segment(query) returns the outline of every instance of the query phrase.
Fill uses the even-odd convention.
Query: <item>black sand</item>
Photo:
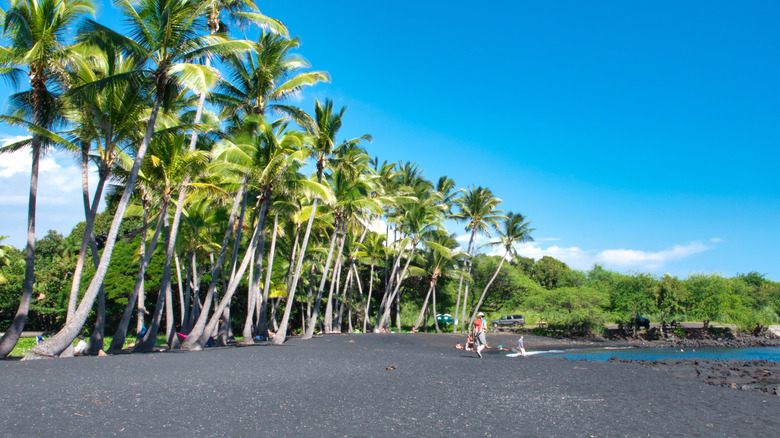
[[[290,340],[284,345],[209,349],[197,353],[181,352],[33,361],[0,361],[0,436],[474,436],[776,436],[780,426],[780,396],[711,385],[637,364],[617,362],[585,362],[543,357],[508,358],[491,351],[479,360],[475,354],[451,348],[463,336],[411,334],[330,335],[308,341]],[[513,341],[517,336],[487,335],[492,346]],[[541,348],[526,336],[526,346],[536,350]]]

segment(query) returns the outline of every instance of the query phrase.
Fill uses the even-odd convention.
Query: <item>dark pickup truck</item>
[[[635,317],[630,320],[629,324],[634,325],[638,328],[644,328],[645,330],[649,330],[650,326],[650,321],[648,318],[638,315],[635,316]]]
[[[522,315],[507,315],[500,318],[501,319],[491,321],[491,326],[495,328],[502,327],[516,326],[520,326],[524,324],[524,319]]]

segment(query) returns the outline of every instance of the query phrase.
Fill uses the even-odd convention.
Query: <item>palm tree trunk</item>
[[[219,304],[202,333],[188,345],[188,341],[193,337],[194,332],[188,336],[181,348],[188,348],[191,350],[201,349],[215,329],[222,316],[225,309],[229,304],[239,284],[245,273],[254,252],[258,244],[259,236],[262,225],[261,221],[258,221],[248,247],[241,264],[234,278],[231,279]],[[263,217],[264,212],[262,207],[260,217]]]
[[[225,253],[232,234],[238,212],[239,206],[244,203],[242,201],[246,187],[247,177],[244,176],[234,199],[233,205],[218,257],[216,263],[213,264],[211,272],[211,282],[206,296],[203,302],[205,308],[199,309],[197,319],[190,331],[181,348],[190,348],[202,334],[207,322],[209,307],[217,285],[224,260]],[[239,223],[237,228],[241,229],[242,223]],[[198,288],[197,294],[199,302],[200,297]],[[240,242],[236,241],[235,245],[238,246]]]
[[[386,280],[386,286],[384,294],[377,313],[377,322],[374,328],[375,333],[381,329],[380,322],[380,318],[384,313],[386,307],[390,307],[390,303],[392,302],[391,295],[393,288],[397,270],[399,268],[401,259],[403,254],[403,250],[401,247],[393,265],[393,268],[388,280]]]
[[[262,299],[259,312],[256,335],[260,335],[262,340],[266,340],[268,337],[267,310],[267,305],[271,280],[273,262],[276,246],[276,242],[278,222],[278,211],[275,211],[274,218],[274,222],[271,243],[270,251],[269,251]]]
[[[438,315],[436,307],[436,282],[434,282],[433,287],[433,294],[432,301],[434,320],[434,325],[437,333],[442,333],[442,332],[438,324],[438,321],[436,317]]]
[[[401,284],[405,276],[407,271],[415,252],[416,248],[416,243],[413,245],[406,263],[402,272],[401,273],[396,286],[392,294],[388,299],[388,303],[391,303],[394,301],[400,290]],[[382,327],[389,322],[390,313],[392,308],[393,307],[389,304],[386,307],[383,315],[377,326]]]
[[[334,227],[329,249],[323,269],[322,277],[320,282],[312,311],[312,316],[306,329],[301,339],[311,339],[313,335],[315,327],[319,314],[319,308],[330,268],[330,264],[332,259],[334,249],[338,234],[336,230],[338,229],[338,225]],[[307,231],[304,238],[304,247],[299,256],[299,264],[302,263],[302,259],[310,230],[307,224]],[[289,299],[285,311],[285,316],[290,312],[286,311],[291,307]],[[310,223],[314,216],[314,207],[310,219]],[[330,329],[326,325],[325,330]],[[297,281],[293,282],[297,285]],[[317,199],[315,199],[315,206]],[[297,280],[298,275],[295,276]]]
[[[185,288],[184,282],[182,282],[181,268],[180,259],[176,252],[174,259],[176,270],[178,289],[179,293],[180,315],[180,322],[179,326],[183,329],[187,315],[186,314],[186,306],[189,300],[189,296],[185,297],[184,287]]]
[[[374,268],[375,264],[374,265],[374,260],[372,257],[372,261],[370,269],[369,284],[369,289],[367,298],[365,304],[364,318],[363,331],[365,333],[368,327],[369,319],[370,304],[372,295],[373,287]]]
[[[495,272],[491,279],[485,287],[478,302],[474,309],[469,321],[469,328],[472,325],[476,317],[476,315],[485,297],[487,292],[497,277],[508,254],[508,250],[507,250],[501,260],[498,267]]]
[[[334,318],[333,331],[340,333],[342,332],[343,320],[343,316],[345,305],[347,302],[347,292],[348,288],[351,288],[352,272],[348,267],[347,271],[347,275],[341,295],[341,299],[337,301],[338,307],[338,317]],[[339,271],[338,280],[337,284],[340,284],[341,274],[341,267],[339,267]]]
[[[161,282],[161,289],[158,293],[154,311],[148,328],[145,334],[136,344],[133,350],[135,352],[148,352],[152,351],[156,343],[157,334],[162,320],[162,314],[165,309],[166,297],[165,286]],[[166,210],[160,213],[164,218],[164,234],[166,247],[170,247],[170,232],[169,217]]]
[[[341,262],[344,246],[346,239],[344,233],[340,237],[339,249],[334,262],[334,267],[332,275],[328,298],[326,305],[326,309],[324,317],[324,323],[326,332],[333,332],[333,295],[334,287],[337,292],[340,279]],[[340,233],[336,233],[336,228],[334,228],[334,238]],[[319,309],[319,307],[315,305],[315,309]],[[321,295],[318,293],[318,300]]]
[[[243,330],[243,343],[253,343],[253,329],[252,322],[256,304],[260,296],[260,279],[262,274],[264,249],[265,243],[265,222],[267,214],[267,210],[270,198],[264,195],[262,202],[258,226],[261,228],[261,235],[260,242],[257,248],[255,256],[256,265],[254,270],[255,274],[248,290],[248,305],[247,314]]]
[[[434,286],[433,280],[431,280],[428,291],[419,315],[413,329],[416,331],[422,322],[424,316],[425,310],[426,312],[428,302],[431,296]]]
[[[455,314],[454,313],[456,320],[453,324],[453,333],[458,332],[458,321],[461,300],[464,277],[462,274],[459,281],[458,295],[457,296]],[[472,231],[467,248],[467,252],[466,254],[470,255],[472,250],[472,246],[474,242],[476,230],[472,230]],[[469,258],[464,261],[470,273]],[[463,330],[463,317],[460,319],[461,333]],[[464,313],[465,316],[465,310]]]
[[[165,218],[161,215],[158,221],[149,249],[146,249],[146,233],[148,225],[148,209],[144,210],[144,224],[142,232],[142,239],[139,251],[140,264],[133,290],[124,311],[119,324],[109,347],[108,352],[110,354],[120,351],[123,347],[132,313],[133,306],[143,287],[146,269],[154,253]]]
[[[34,266],[35,224],[37,193],[38,172],[41,155],[41,141],[39,135],[34,135],[32,145],[32,164],[28,208],[28,220],[27,243],[25,254],[25,276],[22,289],[22,294],[16,315],[0,340],[0,358],[5,358],[14,348],[23,330],[28,313],[33,291],[34,281]]]
[[[287,304],[278,330],[273,340],[273,344],[278,345],[282,345],[286,339],[286,334],[289,322],[289,318],[292,306],[294,302],[294,297],[300,276],[304,257],[315,215],[319,198],[315,198],[313,203],[310,217],[308,222],[299,256],[297,261],[292,283],[286,300]]]
[[[101,171],[95,194],[91,204],[89,200],[88,173],[89,156],[88,158],[89,142],[82,142],[82,155],[81,159],[82,169],[82,195],[84,206],[86,224],[73,276],[68,305],[66,317],[66,321],[71,318],[76,309],[78,298],[78,294],[88,247],[94,240],[94,220],[100,200],[102,196],[102,192],[106,179]],[[68,357],[72,356],[72,348],[68,347],[61,355],[61,357]],[[93,244],[93,258],[97,259],[95,251],[97,246]]]

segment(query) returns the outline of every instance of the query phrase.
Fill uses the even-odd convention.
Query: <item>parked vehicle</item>
[[[500,319],[491,321],[491,326],[495,328],[504,327],[515,327],[523,325],[525,321],[522,315],[504,315]]]
[[[637,314],[634,318],[631,319],[630,324],[634,325],[638,328],[644,328],[645,330],[649,330],[650,326],[650,320]]]

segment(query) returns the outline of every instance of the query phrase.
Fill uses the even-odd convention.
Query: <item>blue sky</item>
[[[621,273],[635,271],[686,276],[696,273],[718,273],[729,276],[754,270],[780,281],[780,233],[777,228],[780,211],[779,151],[780,89],[780,28],[775,23],[780,10],[778,2],[672,1],[529,1],[329,2],[266,0],[259,3],[263,13],[281,19],[303,42],[299,51],[316,69],[329,71],[334,81],[307,90],[298,103],[306,110],[313,108],[313,99],[333,98],[337,105],[348,105],[342,138],[370,133],[375,138],[368,151],[382,160],[417,162],[431,181],[447,174],[459,187],[486,186],[504,200],[503,209],[524,214],[534,223],[536,243],[519,248],[521,254],[538,258],[549,254],[578,269],[589,269],[594,262]],[[41,179],[52,178],[49,189],[42,187],[38,235],[53,227],[65,233],[83,216],[79,195],[78,171],[68,159],[58,157]],[[7,242],[21,247],[24,239],[28,177],[1,158],[0,168],[0,234],[11,235]],[[104,7],[99,19],[120,28],[112,8]],[[0,135],[9,138],[20,133],[3,125]],[[464,234],[461,226],[454,225],[451,231]]]

